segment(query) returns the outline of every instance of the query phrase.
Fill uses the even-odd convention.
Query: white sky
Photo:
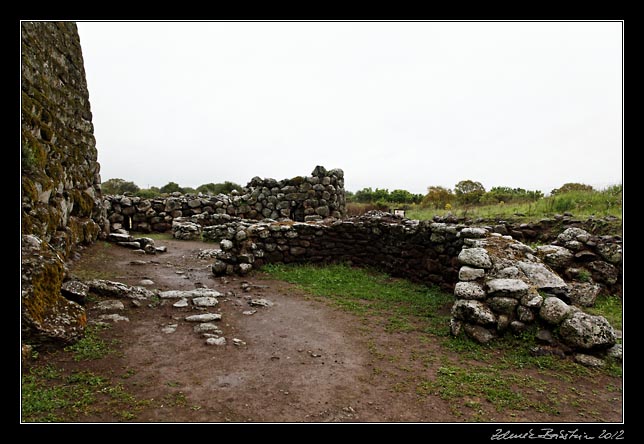
[[[172,180],[184,187],[229,180],[245,185],[253,176],[283,178],[309,174],[317,164],[345,170],[345,189],[355,191],[364,187],[402,189],[424,194],[429,185],[452,187],[462,179],[478,180],[486,187],[507,186],[548,191],[567,182],[584,182],[600,187],[622,182],[622,23],[618,22],[245,22],[98,23],[78,22],[103,180],[116,177],[133,181],[141,187],[161,186]]]

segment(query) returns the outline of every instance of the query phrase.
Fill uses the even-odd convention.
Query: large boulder
[[[562,322],[559,327],[559,334],[564,342],[570,346],[580,349],[588,350],[595,349],[606,349],[612,347],[616,342],[615,332],[607,320],[602,316],[595,316],[579,311],[574,313],[567,319]]]
[[[32,344],[41,344],[56,343],[61,344],[70,343],[82,337],[87,322],[85,309],[80,305],[64,297],[60,291],[65,273],[64,263],[57,253],[44,241],[33,235],[23,235],[21,247],[22,258],[21,265],[21,272],[22,340]]]

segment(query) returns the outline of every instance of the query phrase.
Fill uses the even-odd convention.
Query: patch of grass
[[[336,305],[345,310],[359,314],[372,313],[387,315],[388,321],[386,327],[387,331],[410,331],[415,329],[412,319],[424,321],[424,329],[428,332],[444,335],[448,333],[449,309],[453,301],[453,295],[442,291],[436,287],[415,284],[403,279],[394,279],[384,273],[368,269],[356,268],[341,264],[323,266],[287,264],[268,264],[262,269],[272,277],[289,282],[310,293],[330,299]]]
[[[138,402],[119,385],[112,385],[106,378],[88,371],[75,372],[65,377],[57,370],[51,366],[35,367],[22,376],[22,401],[21,408],[23,422],[58,422],[82,420],[83,416],[100,411],[106,408],[113,408],[112,412],[122,419],[134,419],[134,414],[131,410],[138,408]]]
[[[604,190],[584,191],[573,191],[542,198],[533,202],[510,202],[502,204],[456,206],[449,210],[428,208],[418,205],[410,205],[405,216],[411,219],[427,220],[432,219],[434,215],[444,216],[450,213],[458,217],[483,218],[493,218],[514,219],[524,221],[536,221],[544,217],[549,217],[555,214],[570,211],[577,217],[584,218],[591,216],[614,216],[621,220],[622,214],[622,186],[613,186]]]
[[[136,233],[132,232],[131,234],[135,237],[145,237],[150,238],[156,241],[157,240],[162,240],[160,241],[168,240],[172,240],[174,239],[172,233],[168,232],[158,233],[159,232],[149,233]]]
[[[622,314],[623,316],[622,300],[617,296],[599,295],[594,306],[586,309],[586,311],[592,314],[604,316],[614,328],[622,330]]]
[[[85,331],[85,336],[74,344],[66,347],[65,350],[74,353],[73,357],[75,361],[80,361],[100,359],[106,356],[114,351],[108,343],[100,337],[100,331],[104,329],[104,326],[93,324],[89,324]]]

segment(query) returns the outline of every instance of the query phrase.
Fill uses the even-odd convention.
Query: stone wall
[[[203,195],[183,195],[176,193],[169,197],[156,199],[145,199],[127,196],[105,196],[105,206],[112,229],[124,228],[142,232],[164,232],[172,228],[173,219],[198,215],[196,221],[202,225],[210,225],[210,215],[228,215],[253,220],[286,218],[297,221],[306,221],[321,220],[328,217],[341,218],[346,214],[343,171],[339,169],[327,170],[321,166],[317,166],[310,176],[282,180],[254,178],[239,192],[235,191],[229,195],[221,194],[215,196]]]
[[[22,268],[23,336],[49,340],[68,340],[79,335],[84,325],[84,309],[60,295],[60,286],[64,273],[63,262],[77,244],[93,242],[102,230],[108,229],[102,205],[99,170],[87,87],[79,38],[75,24],[70,22],[23,22],[21,26],[22,75],[21,90],[22,117],[21,122],[21,229],[23,237]]]
[[[217,223],[203,229],[203,239],[220,243],[220,250],[212,250],[208,253],[214,258],[213,271],[217,275],[237,273],[245,274],[254,267],[273,262],[346,262],[356,265],[374,267],[394,275],[421,282],[434,284],[451,291],[457,279],[459,265],[457,258],[463,244],[461,231],[467,227],[424,221],[402,219],[387,213],[372,212],[366,215],[349,219],[312,222],[274,221],[259,222],[222,216]]]
[[[465,334],[480,343],[487,343],[508,331],[519,333],[525,332],[530,324],[538,324],[537,340],[543,343],[533,352],[563,355],[573,353],[576,360],[587,365],[604,365],[596,356],[618,357],[621,353],[621,345],[616,345],[616,333],[604,317],[587,314],[579,306],[566,303],[570,298],[570,287],[563,279],[539,259],[534,249],[507,236],[496,233],[490,235],[485,229],[477,229],[470,238],[465,239],[465,246],[457,258],[462,265],[459,271],[459,280],[454,289],[456,300],[452,308],[451,331],[453,335]],[[570,238],[574,234],[571,230],[584,231],[579,229],[568,229],[559,237]]]
[[[314,262],[346,262],[354,265],[375,267],[392,275],[438,286],[455,294],[451,326],[453,335],[464,333],[478,342],[486,343],[506,332],[520,333],[536,322],[551,339],[550,347],[563,353],[576,351],[580,360],[589,360],[585,353],[606,354],[616,343],[615,333],[604,317],[585,314],[580,307],[589,304],[579,302],[580,295],[588,295],[587,284],[596,286],[595,298],[600,288],[589,273],[589,282],[574,280],[565,281],[546,263],[571,264],[574,260],[574,252],[593,244],[599,253],[593,257],[594,269],[612,268],[621,274],[621,238],[594,244],[594,237],[579,228],[569,228],[559,235],[558,241],[566,246],[542,246],[536,249],[515,240],[511,236],[493,232],[493,227],[479,227],[403,219],[387,213],[372,212],[362,216],[348,219],[311,222],[242,220],[225,214],[211,217],[211,225],[203,228],[201,235],[203,239],[219,243],[219,248],[201,251],[202,257],[214,258],[212,270],[215,275],[244,274],[266,263]],[[180,227],[199,224],[185,220],[175,221],[174,234],[185,232]]]

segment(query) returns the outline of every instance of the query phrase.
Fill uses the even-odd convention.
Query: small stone
[[[473,300],[467,300],[461,299],[456,301],[452,307],[452,316],[457,319],[482,325],[487,325],[496,324],[497,319],[495,315],[487,305],[479,301]]]
[[[476,248],[465,248],[459,253],[458,259],[462,264],[467,265],[478,268],[488,269],[492,267],[492,263],[487,251],[483,248],[478,247]]]
[[[578,363],[588,367],[605,367],[605,361],[599,358],[586,354],[576,353],[574,356],[574,360]]]
[[[496,273],[498,278],[513,279],[518,277],[519,275],[519,270],[518,268],[514,266],[509,266],[511,267],[507,267],[500,270]]]
[[[526,324],[520,321],[515,320],[510,323],[510,328],[512,332],[516,334],[521,333],[526,330]]]
[[[131,299],[131,304],[136,308],[138,308],[142,306],[142,304],[140,300],[133,299],[132,301]]]
[[[270,307],[274,305],[275,304],[271,301],[266,299],[253,299],[248,303],[252,306]]]
[[[450,331],[453,336],[458,336],[460,333],[462,329],[463,324],[462,321],[457,320],[453,318],[451,319],[450,320]]]
[[[170,334],[175,332],[178,326],[178,324],[169,324],[165,326],[164,326],[161,331],[166,334]]]
[[[158,253],[163,253],[167,252],[167,246],[157,246],[156,248],[155,246],[155,251]]]
[[[117,300],[103,300],[105,301],[101,301],[96,305],[96,309],[105,311],[114,310],[124,310],[124,305],[121,301]]]
[[[239,274],[244,275],[245,275],[251,271],[252,269],[252,264],[246,263],[241,263],[243,264],[239,264]]]
[[[465,265],[460,268],[458,276],[460,281],[470,281],[475,280],[481,278],[485,275],[485,270],[478,268],[473,268]]]
[[[517,314],[520,321],[525,323],[529,323],[534,321],[535,317],[534,312],[530,309],[524,306],[519,306],[517,309]]]
[[[144,286],[149,286],[154,285],[154,282],[152,280],[148,279],[144,279],[138,282],[140,283],[137,284]]]
[[[504,278],[502,279],[494,279],[487,282],[488,292],[491,294],[497,294],[497,293],[516,298],[520,298],[522,296],[528,291],[529,287],[526,283],[518,279],[510,279]]]
[[[173,307],[180,308],[187,307],[189,304],[187,299],[185,298],[183,298],[173,304]]]
[[[63,283],[61,287],[61,292],[65,298],[71,300],[80,304],[84,304],[86,300],[89,289],[88,285],[80,281],[68,281]]]
[[[455,286],[454,293],[455,297],[459,299],[485,299],[486,294],[482,287],[478,284],[474,282],[457,282]]]
[[[225,337],[219,337],[217,338],[211,337],[206,339],[206,343],[207,345],[216,346],[222,346],[226,345],[226,341]]]
[[[553,336],[551,331],[543,329],[539,329],[535,337],[537,339],[536,340],[543,343],[552,344],[556,341],[555,340]]]
[[[129,322],[129,318],[116,314],[106,314],[104,315],[100,315],[98,319],[101,321],[110,321],[115,323],[123,321],[128,322]]]
[[[185,317],[185,321],[190,322],[208,322],[222,319],[222,315],[217,313],[205,313],[203,314],[193,315]]]
[[[492,310],[497,313],[502,313],[508,315],[514,313],[515,308],[518,304],[518,300],[513,298],[505,297],[494,297],[489,299],[488,299],[487,303]]]
[[[218,301],[215,297],[211,297],[207,296],[205,297],[197,297],[192,299],[192,301],[195,306],[202,307],[210,307],[218,305]]]
[[[258,312],[256,311],[258,310],[246,310],[248,311],[243,311],[242,314],[245,315],[253,315]]]
[[[148,261],[140,260],[134,260],[129,262],[130,265],[136,265],[134,266],[140,265],[144,265],[148,264]]]
[[[243,340],[237,338],[233,338],[233,345],[238,346],[245,346],[246,344],[246,342],[242,341]]]
[[[618,362],[622,362],[623,358],[623,351],[622,344],[616,344],[606,351],[606,356],[609,358],[613,360]]]
[[[205,322],[207,323],[201,323],[193,327],[193,331],[196,333],[213,332],[220,331],[218,326],[216,324],[209,322]]]
[[[227,239],[224,239],[220,241],[220,246],[223,251],[227,251],[232,249],[234,245],[233,242]]]
[[[479,343],[484,344],[488,343],[495,338],[496,338],[496,334],[490,330],[479,325],[465,324],[464,326],[464,330],[467,336]]]
[[[464,228],[460,231],[459,236],[463,238],[481,238],[485,237],[488,232],[489,231],[484,228],[474,227],[468,227]]]

